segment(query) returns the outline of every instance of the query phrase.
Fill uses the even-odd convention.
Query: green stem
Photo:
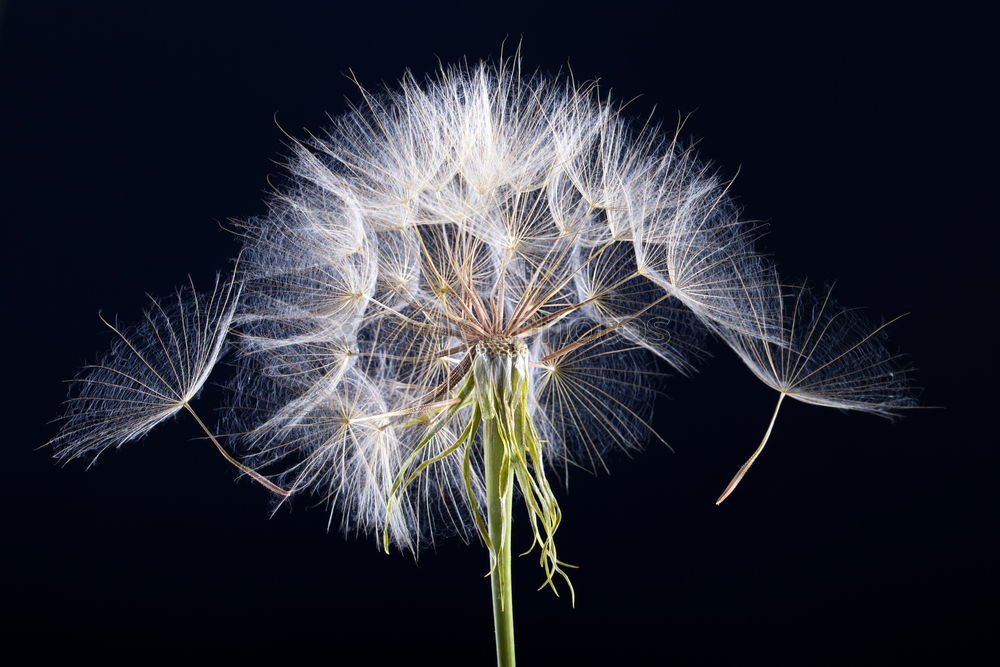
[[[497,428],[497,418],[482,420],[483,434],[485,478],[489,537],[497,560],[491,574],[491,582],[498,667],[515,667],[513,616],[511,585],[511,517],[514,474],[507,468],[505,488],[501,488],[501,477],[506,456],[505,448]]]

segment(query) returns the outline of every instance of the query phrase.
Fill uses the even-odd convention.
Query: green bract
[[[509,561],[511,510],[515,478],[527,509],[534,540],[528,552],[537,545],[541,552],[540,561],[545,573],[543,587],[548,585],[557,593],[553,579],[557,574],[563,577],[572,591],[572,586],[557,557],[554,535],[561,519],[561,511],[546,477],[541,444],[529,411],[529,380],[526,345],[516,339],[498,338],[479,343],[472,352],[471,372],[467,373],[455,391],[456,402],[445,409],[405,463],[394,481],[390,492],[389,511],[391,515],[395,498],[428,467],[446,459],[457,451],[462,451],[467,494],[479,532],[491,554],[491,573],[497,571],[501,601],[509,599],[509,564],[506,569],[501,565]],[[470,460],[477,432],[483,440],[487,498],[498,497],[497,511],[488,513],[489,526],[483,521],[472,485]],[[461,409],[471,407],[471,412],[454,443],[438,455],[414,466],[422,451],[441,429],[459,417]],[[383,548],[389,549],[388,515],[383,537]]]

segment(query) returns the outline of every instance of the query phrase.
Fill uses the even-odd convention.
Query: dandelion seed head
[[[441,529],[441,520],[463,534],[474,514],[482,471],[454,456],[436,460],[461,430],[440,415],[468,414],[474,403],[454,403],[465,378],[500,349],[526,362],[529,408],[540,433],[541,457],[556,470],[604,468],[608,447],[633,450],[654,435],[650,422],[661,371],[655,359],[684,374],[693,370],[708,331],[722,336],[750,363],[762,346],[787,351],[803,344],[780,310],[773,267],[754,247],[755,227],[742,221],[724,183],[708,164],[653,122],[633,123],[593,84],[522,72],[519,61],[450,67],[422,83],[408,73],[397,88],[375,93],[361,89],[361,101],[324,132],[296,145],[290,169],[299,184],[277,195],[270,215],[245,227],[248,295],[239,314],[247,383],[264,382],[275,406],[242,424],[248,453],[259,467],[274,469],[295,493],[308,492],[340,508],[343,527],[365,528],[387,521],[385,498],[392,495],[394,465],[436,471],[403,494],[390,522],[392,540],[412,548]],[[330,421],[329,412],[344,391],[352,396],[353,422]],[[358,352],[347,360],[321,352],[331,340],[344,341]],[[777,381],[758,363],[750,368],[773,387]],[[803,399],[831,405],[830,391]],[[294,360],[317,358],[311,367]]]
[[[176,309],[154,306],[141,326],[124,332],[108,358],[85,372],[54,446],[63,458],[95,453],[137,437],[190,403],[217,361],[230,328],[240,344],[222,431],[237,442],[256,479],[280,493],[279,506],[300,495],[328,507],[330,523],[416,552],[444,534],[489,539],[484,528],[485,428],[502,447],[506,479],[525,501],[549,586],[562,571],[551,536],[562,516],[543,470],[605,469],[609,448],[631,452],[658,435],[650,424],[664,372],[692,373],[710,334],[725,340],[765,385],[806,403],[885,414],[910,405],[907,371],[854,313],[781,286],[770,260],[754,247],[759,228],[741,219],[725,178],[652,119],[634,121],[594,83],[524,71],[517,59],[446,67],[422,82],[407,72],[397,86],[376,93],[359,87],[358,101],[323,130],[292,143],[286,177],[262,216],[236,225],[243,242],[238,302],[232,285],[203,299],[179,294]]]
[[[523,346],[532,407],[545,433],[543,457],[557,467],[601,468],[608,447],[634,448],[649,438],[656,356],[686,373],[700,354],[699,324],[682,299],[640,269],[636,251],[637,229],[663,223],[667,200],[649,194],[672,177],[667,164],[685,154],[648,124],[636,130],[594,84],[522,72],[518,61],[452,67],[421,83],[408,73],[397,88],[375,93],[361,89],[361,101],[325,131],[295,145],[290,168],[294,184],[276,195],[270,215],[244,224],[247,295],[237,317],[243,346],[240,391],[268,395],[273,408],[254,411],[238,426],[254,464],[275,471],[294,493],[307,492],[340,508],[344,528],[376,525],[387,510],[366,493],[383,482],[382,497],[388,497],[393,476],[375,472],[400,465],[437,425],[434,418],[481,356],[507,340]],[[395,511],[410,529],[409,546],[435,533],[434,516],[466,531],[470,516],[461,460],[433,466],[450,491],[435,493],[436,512],[426,513],[427,489],[414,488]],[[329,420],[330,403],[338,392],[357,394],[362,381],[372,394],[353,403],[360,422],[382,434],[380,450],[388,468],[348,464],[362,440]],[[673,199],[697,199],[716,186],[687,171],[669,182]],[[345,340],[358,350],[349,362],[323,356],[324,345]],[[441,448],[423,447],[414,467]],[[369,477],[362,486],[352,477],[363,469]],[[675,218],[688,212],[674,204]]]

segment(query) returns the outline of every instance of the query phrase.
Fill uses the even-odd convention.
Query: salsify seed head
[[[386,523],[388,492],[404,462],[419,448],[412,467],[440,455],[461,431],[461,418],[441,429],[438,418],[476,357],[516,339],[527,352],[531,411],[547,466],[600,468],[608,446],[632,448],[647,440],[660,358],[682,373],[693,369],[705,331],[723,332],[739,351],[747,338],[778,349],[788,344],[782,312],[776,308],[773,266],[753,248],[754,228],[741,220],[721,180],[692,151],[653,124],[633,125],[591,84],[523,72],[515,61],[448,68],[422,84],[408,74],[397,89],[375,94],[362,90],[363,102],[322,133],[294,146],[291,184],[275,198],[270,216],[244,224],[247,292],[239,316],[244,352],[239,392],[256,403],[239,427],[254,464],[276,471],[291,493],[310,493],[341,507],[344,526],[365,531]],[[479,463],[467,474],[457,453],[426,468],[388,519],[394,540],[411,547],[448,524],[463,533],[483,485]],[[433,429],[430,447],[418,447]]]
[[[806,402],[883,413],[911,404],[904,376],[893,373],[899,363],[877,339],[863,335],[854,314],[811,306],[805,288],[791,300],[768,259],[754,248],[759,229],[741,219],[724,181],[677,136],[652,122],[633,123],[593,83],[523,71],[517,59],[450,67],[421,82],[408,73],[397,87],[375,94],[361,88],[359,102],[324,131],[292,144],[287,177],[270,201],[267,215],[237,224],[244,241],[239,278],[243,296],[219,321],[237,335],[240,349],[222,427],[261,482],[266,476],[282,491],[281,502],[302,494],[326,504],[345,530],[366,533],[415,551],[441,533],[483,536],[484,478],[481,424],[503,444],[507,472],[527,504],[549,583],[560,566],[550,539],[561,517],[543,471],[604,468],[607,448],[634,449],[654,435],[650,422],[662,370],[691,373],[710,335],[727,342],[767,386]],[[177,404],[173,393],[160,391],[171,401],[160,411],[99,436],[68,430],[54,441],[67,453],[138,435]],[[201,379],[219,357],[215,329],[195,340],[209,353],[195,369]],[[95,376],[82,396],[89,398],[107,378]],[[121,390],[145,391],[130,379]],[[71,426],[87,425],[73,412]]]
[[[375,95],[362,90],[363,102],[324,133],[294,146],[291,184],[276,196],[269,216],[242,224],[247,291],[238,316],[244,352],[235,403],[253,402],[237,426],[254,464],[276,472],[293,495],[305,491],[342,508],[345,526],[365,530],[385,522],[387,492],[404,460],[421,442],[475,358],[513,340],[528,355],[531,405],[547,465],[595,467],[608,446],[634,447],[649,436],[658,357],[685,373],[701,352],[701,317],[737,323],[739,303],[727,295],[715,298],[716,282],[732,283],[726,257],[746,263],[752,252],[738,244],[742,227],[717,180],[670,136],[649,125],[634,129],[592,84],[522,73],[518,61],[451,68],[422,84],[407,75],[399,88]],[[482,489],[478,464],[466,480],[458,456],[435,465],[397,506],[394,539],[408,546],[438,531],[441,522],[466,530],[471,499],[461,488]],[[669,243],[684,268],[684,283],[672,284],[668,268],[652,260],[639,264],[637,250]],[[455,432],[437,432],[442,445],[426,447],[414,463],[437,454]],[[712,262],[704,261],[705,247],[724,235],[728,245],[712,249]]]

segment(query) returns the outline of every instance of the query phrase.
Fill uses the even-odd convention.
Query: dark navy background
[[[551,72],[570,66],[578,80],[597,77],[640,116],[653,111],[668,124],[692,111],[686,134],[729,176],[747,217],[770,223],[764,244],[788,279],[835,280],[842,303],[869,307],[873,319],[911,313],[891,328],[894,344],[912,355],[925,406],[898,423],[791,403],[780,417],[771,444],[738,491],[720,508],[713,501],[760,439],[775,398],[722,347],[696,378],[670,378],[656,423],[677,453],[652,443],[640,457],[612,456],[612,475],[577,475],[560,495],[565,518],[558,535],[560,554],[576,565],[577,607],[542,591],[535,557],[515,562],[515,604],[521,664],[722,665],[973,664],[977,649],[993,653],[997,583],[995,290],[996,238],[994,111],[987,106],[997,77],[986,17],[952,2],[943,8],[904,3],[759,8],[661,2],[653,9],[618,1],[604,6],[492,3],[394,7],[380,3],[62,3],[9,1],[0,14],[0,218],[3,226],[4,437],[0,471],[0,636],[6,654],[27,648],[38,662],[60,657],[85,663],[210,658],[280,666],[312,657],[322,663],[491,665],[493,652],[485,549],[447,541],[418,561],[378,553],[372,540],[325,532],[326,513],[301,503],[269,520],[266,491],[241,481],[186,419],[165,424],[145,440],[104,456],[98,465],[57,467],[44,449],[68,379],[110,341],[97,310],[134,319],[150,294],[165,295],[189,276],[203,285],[236,254],[237,243],[220,225],[263,212],[269,177],[279,176],[285,131],[300,136],[359,98],[348,72],[371,87],[463,57],[477,60],[523,40],[524,64]]]

